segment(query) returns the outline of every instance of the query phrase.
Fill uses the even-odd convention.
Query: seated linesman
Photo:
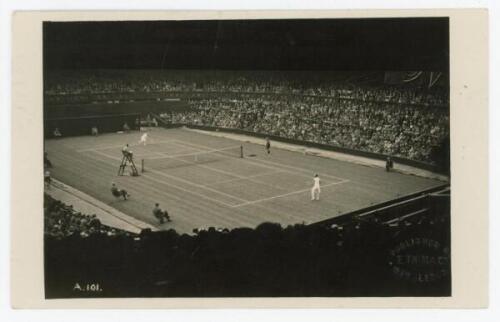
[[[171,222],[170,216],[166,210],[162,210],[159,206],[159,203],[155,203],[155,207],[153,209],[153,214],[160,222],[162,225],[165,221],[170,222]]]
[[[125,200],[127,200],[130,196],[127,191],[123,189],[119,189],[113,181],[111,188],[112,195],[117,198],[123,197],[122,198]]]
[[[386,162],[386,171],[389,172],[392,168],[393,170],[394,164],[394,163],[391,157],[389,157],[391,156],[387,157]]]

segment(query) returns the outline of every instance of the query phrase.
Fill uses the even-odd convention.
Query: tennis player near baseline
[[[311,200],[319,200],[320,192],[321,192],[320,185],[320,179],[318,174],[315,174],[314,178],[313,180],[314,184],[311,190]]]
[[[140,139],[139,144],[141,144],[141,143],[145,146],[146,146],[146,142],[148,137],[148,133],[146,132],[144,133],[143,133]]]

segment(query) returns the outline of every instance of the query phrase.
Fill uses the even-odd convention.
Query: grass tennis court
[[[147,146],[138,145],[141,133],[118,134],[65,138],[45,141],[45,148],[54,167],[50,170],[53,177],[86,193],[137,219],[163,229],[173,228],[180,232],[190,233],[194,228],[221,227],[254,227],[265,221],[277,222],[283,225],[298,223],[313,223],[354,210],[443,184],[440,181],[392,172],[388,173],[383,169],[294,152],[273,147],[269,156],[263,146],[214,136],[179,128],[175,129],[155,129],[150,131]],[[117,175],[122,156],[121,149],[126,143],[130,144],[139,172],[141,167],[141,159],[145,159],[145,172],[138,177]],[[151,212],[156,201],[169,212],[174,222],[160,225]],[[310,192],[315,172],[321,176],[321,201],[310,201]],[[111,181],[131,194],[130,200],[125,201],[114,198],[110,192]],[[240,158],[240,145],[243,145],[244,157]]]

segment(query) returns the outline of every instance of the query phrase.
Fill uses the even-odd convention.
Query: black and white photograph
[[[109,21],[43,21],[43,83],[44,277],[45,299],[155,297],[447,297],[452,295],[450,185],[450,60],[449,17],[387,18]]]

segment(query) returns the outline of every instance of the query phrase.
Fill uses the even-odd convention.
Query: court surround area
[[[155,128],[149,132],[147,145],[139,144],[141,132],[104,134],[96,137],[87,136],[45,140],[45,148],[53,165],[51,172],[53,177],[96,198],[130,216],[161,229],[174,229],[181,233],[190,233],[195,228],[219,227],[223,228],[254,227],[263,222],[275,222],[285,225],[300,223],[312,223],[330,218],[354,210],[441,185],[441,181],[394,172],[387,172],[383,169],[280,149],[273,147],[269,156],[262,145],[247,143],[221,137],[216,137],[180,128],[172,129]],[[122,156],[121,149],[127,142],[134,155],[134,160],[140,172],[138,177],[117,175]],[[151,212],[156,202],[170,213],[172,221],[161,225]],[[321,177],[321,200],[311,201],[310,191],[315,173]],[[110,189],[112,181],[130,193],[130,199],[125,201],[112,196]],[[243,145],[243,158],[239,148]],[[145,172],[141,172],[143,159]]]

